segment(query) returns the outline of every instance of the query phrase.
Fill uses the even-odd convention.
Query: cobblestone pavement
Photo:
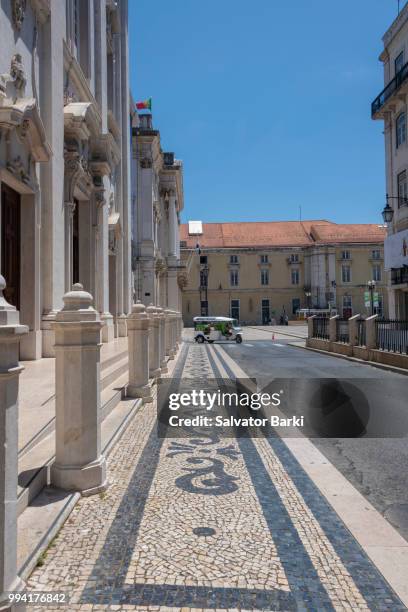
[[[305,610],[360,610],[397,611],[405,608],[294,458],[283,441],[275,438],[195,439],[157,437],[155,409],[149,404],[141,408],[110,457],[108,463],[110,486],[105,494],[81,499],[49,550],[43,566],[36,568],[27,583],[30,590],[66,590],[70,598],[69,610]],[[185,343],[173,375],[173,385],[181,377],[199,378],[220,377],[220,372],[207,346]],[[232,373],[225,362],[221,365],[232,378]]]

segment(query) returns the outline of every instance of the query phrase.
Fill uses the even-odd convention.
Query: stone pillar
[[[175,257],[177,256],[177,249],[176,245],[177,241],[177,231],[178,225],[177,221],[176,204],[176,199],[175,194],[171,192],[169,196],[168,210],[169,228],[169,250],[168,255]]]
[[[174,311],[173,312],[172,316],[173,322],[172,326],[173,330],[173,348],[176,353],[179,347],[178,326],[178,312]]]
[[[160,344],[160,365],[161,373],[167,373],[168,371],[166,359],[166,329],[165,331],[166,323],[166,317],[163,309],[159,307],[155,307],[158,315],[159,322]]]
[[[143,398],[145,402],[152,402],[151,389],[149,383],[149,318],[144,305],[139,300],[138,302],[133,306],[131,315],[128,318],[129,376],[129,383],[127,389],[127,395],[131,397],[138,397]]]
[[[100,376],[100,337],[102,324],[98,313],[92,306],[93,296],[83,290],[82,284],[74,284],[73,291],[66,293],[63,298],[64,306],[58,313],[54,324],[56,361],[56,459],[51,469],[51,481],[54,486],[67,490],[76,490],[88,495],[98,492],[106,488],[106,463],[101,451]]]
[[[165,354],[168,356],[169,360],[174,358],[174,352],[172,342],[172,327],[171,310],[167,309],[164,311],[165,315]]]
[[[5,280],[0,274],[0,610],[12,611],[17,610],[17,606],[9,604],[6,591],[20,591],[24,590],[24,583],[17,575],[17,491],[18,469],[18,398],[19,376],[23,368],[19,363],[19,343],[22,336],[28,333],[28,327],[19,324],[19,314],[15,307],[7,303],[3,296],[3,292],[6,286]],[[18,606],[19,611],[26,608]]]
[[[374,349],[377,347],[376,326],[376,319],[379,318],[377,314],[367,318],[365,321],[366,329],[366,349]]]
[[[307,321],[308,327],[308,338],[313,338],[314,327],[314,323],[315,315],[308,317]]]
[[[153,304],[150,304],[146,311],[149,316],[149,358],[149,377],[156,379],[161,375],[160,364],[160,316]]]
[[[335,315],[335,316],[329,318],[329,338],[330,342],[336,342],[337,338],[337,320],[340,318],[339,315]]]
[[[109,311],[109,236],[108,209],[106,203],[106,190],[100,187],[95,193],[96,204],[97,208],[97,242],[96,246],[97,298],[96,302],[97,306],[103,326],[102,329],[102,342],[106,343],[114,340],[114,332],[113,317]],[[104,177],[98,180],[105,180],[106,177]]]
[[[120,314],[117,319],[118,327],[118,333],[119,337],[126,337],[127,335],[127,316],[124,314]]]
[[[71,291],[73,275],[73,218],[76,206],[75,202],[66,202],[65,205],[65,292]]]
[[[350,346],[357,346],[358,342],[358,329],[357,322],[360,318],[361,317],[360,313],[355,315],[348,319],[349,333],[349,342]]]

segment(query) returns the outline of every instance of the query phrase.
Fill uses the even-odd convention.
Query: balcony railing
[[[378,320],[376,322],[376,331],[377,347],[382,350],[404,354],[408,354],[408,321],[386,319]]]
[[[371,108],[372,118],[376,114],[399,88],[408,78],[408,61],[395,76],[387,85],[379,95],[372,103]]]

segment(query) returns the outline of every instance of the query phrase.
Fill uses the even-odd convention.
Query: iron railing
[[[408,354],[408,321],[385,319],[376,319],[376,336],[377,346],[379,349],[402,354]]]
[[[408,63],[406,63],[390,82],[387,85],[379,95],[373,102],[371,106],[372,117],[377,113],[392,95],[397,91],[404,81],[406,81],[408,77]]]
[[[349,328],[348,319],[345,319],[340,318],[336,319],[336,341],[344,343],[349,343]]]
[[[357,346],[366,346],[366,324],[364,319],[359,319],[356,321],[357,327]]]
[[[313,318],[313,337],[318,339],[329,340],[329,319],[325,317]]]

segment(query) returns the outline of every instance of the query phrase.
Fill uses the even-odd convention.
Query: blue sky
[[[370,119],[370,103],[382,90],[381,37],[397,14],[397,0],[345,0],[338,2],[323,0],[253,0],[249,2],[241,0],[129,0],[130,9],[129,22],[132,92],[136,100],[153,97],[153,125],[161,131],[162,149],[174,152],[184,163],[185,208],[182,220],[232,221],[297,220],[302,206],[302,218],[326,218],[338,222],[381,222],[380,213],[385,203],[383,124]]]

